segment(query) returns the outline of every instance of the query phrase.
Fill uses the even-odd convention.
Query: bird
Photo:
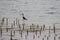
[[[23,12],[22,14],[23,18],[22,16],[23,20],[27,20],[26,16],[25,18],[24,16]]]

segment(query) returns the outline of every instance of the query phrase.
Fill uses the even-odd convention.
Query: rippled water
[[[42,23],[46,23],[44,24],[51,23],[60,23],[60,1],[58,0],[0,0],[0,18],[5,17],[9,18],[10,19],[18,18],[18,19],[22,20],[22,18],[21,14],[24,13],[26,18],[29,20],[25,22],[30,23],[39,23],[37,24]],[[54,13],[51,13],[52,12]]]

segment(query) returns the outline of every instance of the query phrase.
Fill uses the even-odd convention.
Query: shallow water
[[[56,24],[56,29],[58,27],[59,28],[60,25],[60,1],[59,0],[0,0],[0,20],[4,17],[8,18],[9,21],[9,23],[8,23],[10,25],[11,23],[13,23],[14,20],[15,20],[16,18],[19,19],[20,23],[23,23],[22,15],[21,14],[24,13],[24,15],[28,20],[25,20],[25,23],[26,25],[31,25],[33,23],[33,24],[39,24],[40,26],[41,24],[45,24],[46,26],[51,25],[52,26],[53,24]],[[3,36],[3,38],[4,40],[9,40],[9,37],[8,36]],[[31,36],[29,36],[27,40],[32,40],[32,38],[30,39]],[[17,36],[18,39],[21,40],[19,37]],[[22,40],[25,40],[23,36]],[[36,40],[40,40],[36,37]],[[53,40],[52,36],[50,39]],[[42,35],[44,35],[44,33]],[[8,37],[8,39],[7,38]],[[58,24],[57,24],[58,23]],[[5,26],[5,25],[4,26]],[[48,27],[47,27],[48,28]],[[24,34],[25,34],[25,33]],[[53,33],[52,33],[53,34]],[[19,35],[19,34],[18,34]],[[32,35],[32,34],[31,35]],[[5,37],[6,37],[6,38]],[[57,37],[58,38],[58,37]],[[46,39],[45,40],[46,40]]]

